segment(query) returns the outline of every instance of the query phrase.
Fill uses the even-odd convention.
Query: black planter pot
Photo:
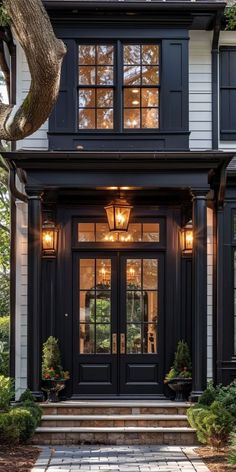
[[[53,380],[49,379],[45,381],[45,388],[42,389],[47,393],[47,402],[54,403],[56,403],[60,401],[59,394],[59,392],[63,390],[65,387],[65,382],[63,381],[57,380]]]
[[[190,394],[192,385],[192,379],[190,378],[185,378],[177,377],[175,378],[174,378],[168,382],[168,386],[172,389],[171,390],[175,392],[175,396],[174,401],[179,402],[183,402],[187,400]]]

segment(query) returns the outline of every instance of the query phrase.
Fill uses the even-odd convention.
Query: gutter
[[[224,15],[224,11],[218,11],[216,14],[213,31],[212,46],[212,52],[211,50],[212,56],[212,149],[217,151],[218,147],[219,133],[218,127],[219,129],[219,119],[218,121],[219,113],[219,98],[218,94],[219,86],[219,43],[220,33],[223,15]]]

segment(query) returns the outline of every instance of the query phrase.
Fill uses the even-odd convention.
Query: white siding
[[[15,382],[17,400],[20,395],[27,387],[27,204],[20,201],[16,201],[16,278],[16,310],[15,314],[16,318],[16,337],[15,341],[16,345],[16,350],[15,367],[16,365]]]
[[[26,96],[28,92],[30,87],[31,79],[29,70],[25,55],[21,47],[17,45],[17,101],[16,105],[19,106],[22,102]],[[39,130],[24,140],[18,141],[17,145],[17,149],[43,150],[48,150],[47,130],[48,132],[48,122],[45,122]]]
[[[213,378],[213,211],[208,208],[207,211],[207,379],[210,380]]]
[[[198,31],[190,31],[189,52],[189,126],[191,134],[190,135],[190,150],[211,149],[212,145],[212,138],[211,134],[212,126],[211,109],[212,111],[211,100],[211,49],[212,33],[210,32]]]

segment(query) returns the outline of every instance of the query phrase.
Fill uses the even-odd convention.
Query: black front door
[[[162,370],[163,360],[162,352],[163,328],[163,287],[164,273],[163,254],[140,252],[117,252],[88,252],[74,255],[74,393],[84,395],[151,395],[161,393],[163,382],[163,374]]]

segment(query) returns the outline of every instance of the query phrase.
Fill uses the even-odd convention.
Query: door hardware
[[[125,354],[125,335],[126,334],[122,333],[120,335],[120,352],[121,354]]]
[[[114,333],[112,335],[112,352],[113,354],[117,354],[117,335],[118,334]]]

